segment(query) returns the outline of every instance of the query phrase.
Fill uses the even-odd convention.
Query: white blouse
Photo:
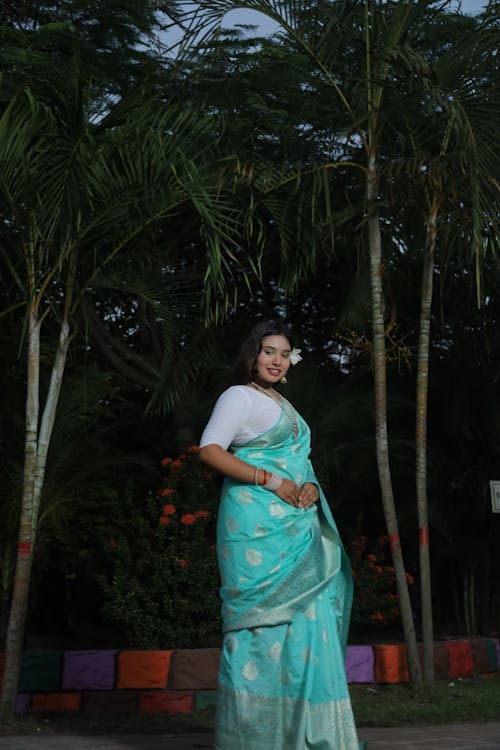
[[[274,426],[278,421],[281,411],[280,406],[271,398],[247,386],[237,385],[232,386],[222,393],[216,403],[210,418],[203,432],[200,442],[200,447],[212,444],[220,445],[225,451],[231,445],[242,445],[255,438]]]

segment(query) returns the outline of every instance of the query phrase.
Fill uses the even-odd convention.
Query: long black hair
[[[233,365],[230,375],[230,383],[233,385],[245,384],[253,379],[255,372],[255,364],[258,356],[262,348],[262,339],[268,336],[280,335],[285,337],[289,343],[291,348],[293,348],[293,343],[290,332],[285,325],[278,321],[266,321],[256,325],[242,344],[239,354]]]

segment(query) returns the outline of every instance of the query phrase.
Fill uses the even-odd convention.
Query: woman
[[[289,402],[273,389],[286,375],[299,350],[293,350],[290,335],[279,322],[259,323],[244,343],[232,374],[234,385],[221,394],[200,442],[200,459],[225,476],[217,529],[224,635],[219,676],[219,691],[214,750],[359,750],[344,669],[344,660],[352,592],[351,572],[332,516],[309,459],[311,431]]]

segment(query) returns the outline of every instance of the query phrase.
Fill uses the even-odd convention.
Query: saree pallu
[[[326,500],[320,488],[320,501],[307,510],[296,509],[262,487],[244,484],[226,478],[222,492],[217,531],[217,550],[222,583],[221,590],[224,636],[219,674],[219,689],[214,750],[359,750],[347,685],[344,663],[352,595],[352,578],[348,561]],[[308,481],[318,484],[310,460],[310,430],[298,414],[299,435],[294,439],[289,418],[283,410],[274,427],[245,445],[232,448],[233,453],[244,461],[293,480],[299,486]]]

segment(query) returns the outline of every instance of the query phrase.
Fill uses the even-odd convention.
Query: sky
[[[241,9],[232,11],[225,15],[224,26],[230,28],[235,25],[240,24],[249,24],[259,26],[261,31],[265,34],[270,34],[278,29],[278,25],[268,19],[261,14],[255,11]],[[470,14],[474,14],[481,11],[486,6],[486,0],[462,0],[461,5],[463,13]]]

